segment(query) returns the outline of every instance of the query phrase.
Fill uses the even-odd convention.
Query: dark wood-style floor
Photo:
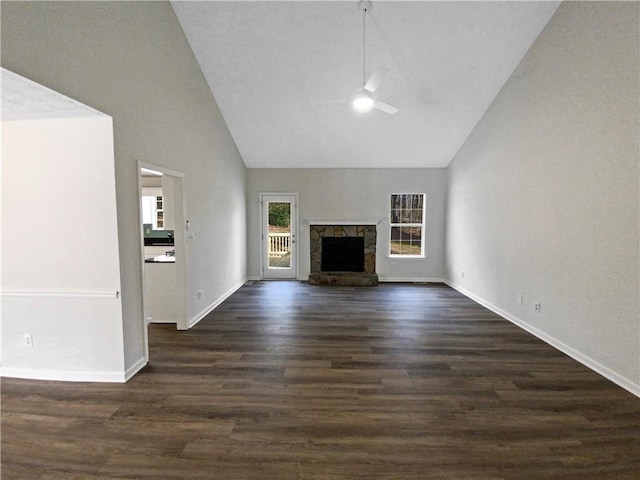
[[[150,326],[150,365],[127,384],[83,384],[2,379],[2,479],[324,479],[512,479],[615,480],[640,478],[640,400],[450,288],[442,286],[384,284],[376,288],[316,287],[294,282],[259,282],[242,288],[190,331],[178,332],[168,324]]]

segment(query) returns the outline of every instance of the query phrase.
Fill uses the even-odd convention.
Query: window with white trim
[[[395,257],[424,257],[425,247],[424,243],[425,223],[425,193],[413,193],[411,194],[392,194],[390,208],[390,256]]]

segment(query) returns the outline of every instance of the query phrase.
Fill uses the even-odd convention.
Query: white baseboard
[[[225,300],[245,284],[247,280],[245,279],[233,287],[215,301],[189,320],[188,324],[188,328],[192,328],[207,315],[217,307]]]
[[[147,365],[148,361],[146,358],[142,357],[130,367],[125,371],[124,380],[126,382],[128,381],[143,368]]]
[[[71,371],[49,370],[2,367],[0,370],[0,376],[4,377],[25,379],[38,380],[80,382],[124,383],[127,379],[124,372],[103,372]]]
[[[443,279],[435,277],[414,277],[410,278],[404,277],[389,277],[379,276],[379,282],[386,283],[444,283]]]
[[[621,387],[640,398],[640,384],[634,382],[627,378],[622,376],[588,356],[521,319],[498,307],[458,285],[448,280],[443,280],[446,284],[488,309],[501,316],[562,352]]]
[[[147,363],[146,358],[141,358],[128,369],[124,372],[101,372],[81,371],[51,370],[4,367],[0,368],[0,376],[3,377],[37,380],[77,382],[123,383],[125,383],[143,368]]]

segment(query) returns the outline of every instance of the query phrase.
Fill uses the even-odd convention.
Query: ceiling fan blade
[[[312,104],[316,107],[326,105],[339,104],[343,103],[347,103],[351,100],[347,98],[344,99],[334,100],[318,102]]]
[[[386,103],[379,100],[374,100],[373,107],[374,108],[388,114],[392,115],[398,112],[397,108],[391,105]]]
[[[369,78],[363,88],[371,93],[374,93],[379,87],[384,79],[385,76],[388,71],[386,68],[380,67],[373,72]]]

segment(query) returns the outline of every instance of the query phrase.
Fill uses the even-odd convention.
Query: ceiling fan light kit
[[[364,91],[357,94],[352,101],[352,105],[355,110],[360,113],[365,113],[371,110],[374,105],[374,101],[370,93]]]

